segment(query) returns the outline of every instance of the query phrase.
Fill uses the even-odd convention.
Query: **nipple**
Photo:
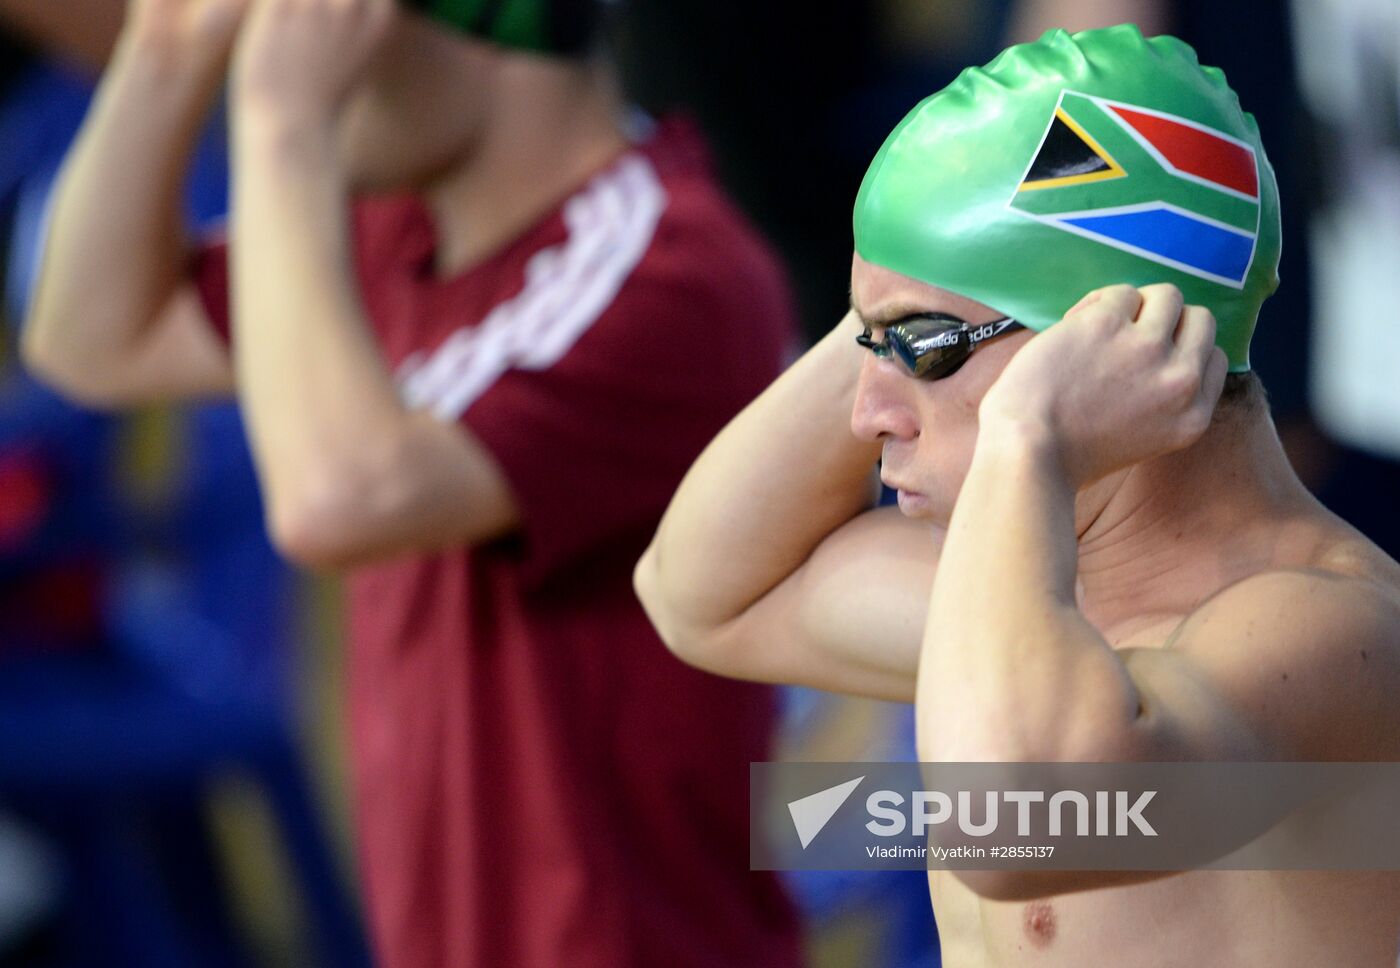
[[[1049,946],[1053,940],[1056,932],[1055,912],[1051,904],[1043,899],[1027,903],[1023,913],[1023,931],[1034,947],[1042,949]]]

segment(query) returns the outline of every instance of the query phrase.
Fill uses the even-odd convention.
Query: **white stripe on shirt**
[[[525,266],[525,286],[519,294],[493,308],[478,325],[459,328],[430,354],[416,353],[404,361],[397,374],[403,401],[410,408],[429,408],[440,420],[454,421],[508,369],[546,370],[559,361],[609,306],[650,245],[668,199],[651,163],[634,152],[594,179],[563,205],[563,218],[569,234],[563,243],[535,252]]]

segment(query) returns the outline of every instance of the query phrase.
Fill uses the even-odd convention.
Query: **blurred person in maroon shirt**
[[[93,109],[60,181],[44,267],[24,340],[34,370],[79,400],[103,406],[237,392],[248,422],[274,541],[298,562],[349,572],[351,721],[358,848],[379,961],[399,966],[784,965],[798,961],[794,919],[772,876],[747,871],[747,763],[765,758],[774,714],[770,692],[687,669],[661,646],[630,592],[630,572],[681,476],[707,440],[779,371],[792,326],[788,294],[775,258],[713,182],[698,135],[681,121],[628,120],[610,68],[594,47],[600,11],[591,1],[396,5],[388,0],[135,0]],[[187,240],[180,229],[179,190],[196,133],[232,65],[234,204],[227,238]]]

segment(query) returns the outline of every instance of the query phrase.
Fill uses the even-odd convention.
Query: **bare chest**
[[[1214,871],[1189,873],[1137,885],[1024,902],[998,902],[981,899],[946,872],[931,872],[930,885],[946,968],[1080,968],[1087,964],[1111,964],[1128,968],[1151,968],[1186,965],[1286,968],[1329,964],[1393,968],[1400,943],[1400,873],[1274,872]]]

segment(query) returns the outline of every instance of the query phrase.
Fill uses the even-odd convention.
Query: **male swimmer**
[[[920,104],[892,133],[872,163],[856,202],[850,314],[715,439],[684,480],[635,576],[640,596],[669,647],[695,665],[731,676],[914,701],[923,761],[1395,760],[1400,757],[1400,566],[1308,494],[1287,462],[1247,355],[1258,308],[1275,287],[1280,244],[1277,189],[1256,128],[1217,69],[1202,68],[1187,44],[1123,26],[1018,45]],[[1222,872],[929,875],[946,966],[1027,965],[1393,966],[1396,958],[1400,873]],[[900,507],[872,510],[875,461]]]

